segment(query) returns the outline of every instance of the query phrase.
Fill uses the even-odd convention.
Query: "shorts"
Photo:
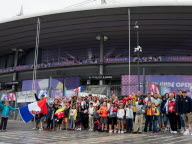
[[[122,118],[118,118],[118,120],[116,121],[120,122],[124,122],[124,119]]]
[[[83,124],[83,121],[82,120],[78,120],[78,124]]]
[[[61,120],[60,118],[58,122],[56,123],[61,124],[62,124],[63,119],[61,117]]]
[[[35,122],[38,123],[40,122],[40,118],[39,117],[35,117]]]
[[[101,123],[108,124],[108,117],[101,117],[100,120]]]
[[[116,117],[112,117],[110,118],[109,116],[109,119],[108,124],[117,125],[117,118]]]
[[[185,122],[189,122],[192,121],[192,115],[189,113],[185,114],[183,114],[183,118]]]
[[[164,115],[162,117],[164,118],[162,118],[164,123],[167,123],[168,122],[168,118],[166,114],[162,114]]]
[[[44,121],[46,117],[47,116],[44,116],[40,118],[40,122],[44,122]]]
[[[161,113],[158,117],[157,115],[158,121],[159,122],[161,122]]]
[[[64,118],[64,122],[67,123],[68,123],[69,119],[70,118]]]

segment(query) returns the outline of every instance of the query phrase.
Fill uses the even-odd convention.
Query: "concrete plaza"
[[[80,131],[46,131],[32,130],[33,126],[33,123],[25,124],[22,122],[15,121],[11,120],[9,120],[7,130],[7,132],[0,132],[0,144],[8,143],[29,144],[42,144],[46,143],[57,144],[80,144],[78,143],[87,144],[108,144],[106,143],[114,144],[129,143],[138,144],[142,143],[159,144],[163,143],[170,144],[181,144],[179,143],[187,144],[191,144],[192,142],[192,136],[184,136],[180,134],[160,133],[156,135],[150,134],[151,133],[139,134],[111,134],[104,132],[90,132],[86,130]]]

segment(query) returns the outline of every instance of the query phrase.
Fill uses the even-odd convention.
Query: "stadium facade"
[[[118,85],[122,85],[122,75],[129,75],[129,49],[130,47],[131,75],[137,75],[138,71],[137,62],[137,54],[133,52],[138,40],[143,52],[140,55],[140,74],[149,75],[191,75],[192,71],[191,55],[192,35],[192,10],[191,8],[192,2],[188,1],[177,1],[173,0],[165,1],[138,1],[134,1],[124,2],[110,4],[92,5],[72,8],[64,10],[41,14],[26,16],[19,16],[0,23],[0,82],[3,84],[14,81],[19,83],[17,89],[21,89],[23,81],[32,79],[34,56],[34,51],[37,23],[37,19],[40,18],[41,26],[38,64],[37,79],[42,79],[70,77],[80,77],[80,85],[87,85],[87,80],[91,80],[91,84],[95,85],[99,84],[99,80],[102,79],[97,76],[106,76],[103,84]],[[139,39],[134,28],[135,25],[139,25]],[[97,39],[100,35],[100,40]],[[107,39],[105,42],[105,35]]]

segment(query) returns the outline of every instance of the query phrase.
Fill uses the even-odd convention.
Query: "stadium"
[[[133,1],[101,0],[100,4],[94,4],[95,1],[84,1],[73,5],[65,9],[32,15],[22,15],[6,20],[0,22],[0,83],[1,95],[23,91],[40,90],[48,89],[45,93],[58,90],[63,91],[61,95],[65,95],[63,90],[72,90],[77,88],[83,86],[85,90],[98,94],[103,94],[109,96],[112,94],[121,95],[128,95],[132,92],[136,93],[139,89],[143,94],[150,90],[150,84],[155,86],[161,94],[183,88],[190,93],[192,89],[192,69],[190,69],[192,57],[191,54],[192,16],[191,1],[177,0],[146,1],[144,0]],[[34,78],[34,66],[36,69],[35,84],[32,86]],[[39,39],[38,50],[38,59],[36,59],[36,48]],[[38,33],[39,28],[39,38],[37,41]]]

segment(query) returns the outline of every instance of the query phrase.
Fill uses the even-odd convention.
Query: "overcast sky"
[[[23,5],[23,9],[24,15],[32,14],[36,13],[45,12],[56,10],[59,10],[75,4],[87,1],[90,1],[88,0],[0,0],[0,20],[4,20],[15,16],[20,12],[21,6],[22,5]],[[92,4],[99,4],[102,2],[99,0],[95,0],[95,2],[90,3]],[[116,1],[114,0],[109,0],[112,1]]]

